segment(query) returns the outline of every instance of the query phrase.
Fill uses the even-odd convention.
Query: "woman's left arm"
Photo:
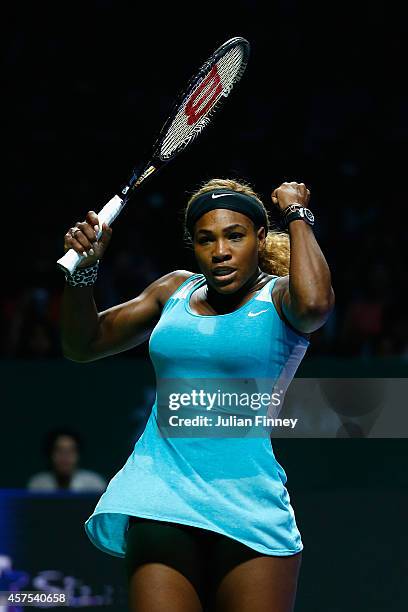
[[[327,320],[334,306],[335,300],[334,292],[332,287],[330,269],[314,235],[312,227],[302,220],[294,220],[289,223],[288,227],[290,239],[290,260],[289,277],[284,277],[281,294],[281,307],[285,316],[294,327],[301,332],[310,333],[320,328]],[[294,203],[307,207],[310,196],[310,192],[303,183],[290,182],[282,184],[279,188],[274,190],[272,197],[273,202],[278,205],[281,210]]]

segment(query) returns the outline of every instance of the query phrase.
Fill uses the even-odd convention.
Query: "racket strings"
[[[188,97],[182,103],[161,145],[160,154],[161,159],[168,159],[183,146],[200,133],[204,126],[208,124],[211,114],[221,97],[227,97],[235,83],[240,77],[245,67],[243,49],[241,45],[237,45],[227,51],[216,63],[217,70],[215,78],[211,78],[214,66],[204,74]],[[194,112],[199,118],[196,122],[189,123],[186,108],[193,100]],[[217,94],[215,85],[219,80],[221,86]]]
[[[241,46],[237,46],[232,49],[221,58],[217,63],[217,70],[222,85],[222,89],[211,105],[203,115],[199,125],[188,125],[186,117],[186,108],[188,101],[192,99],[196,93],[210,74],[210,71],[205,74],[187,100],[183,103],[170,127],[162,146],[162,155],[167,157],[183,143],[199,132],[206,123],[205,119],[213,109],[216,103],[222,95],[227,96],[230,92],[236,77],[239,73],[242,64],[243,54]],[[207,96],[205,95],[214,83],[210,80],[200,93],[199,100],[195,107],[195,110],[198,114],[207,102]]]

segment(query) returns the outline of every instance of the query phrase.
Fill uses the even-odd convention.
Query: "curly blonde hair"
[[[259,266],[261,270],[269,274],[280,276],[284,276],[289,273],[290,253],[290,243],[288,233],[272,230],[268,228],[264,247],[259,254]],[[189,199],[184,211],[184,231],[186,239],[191,241],[186,225],[187,212],[197,197],[206,192],[221,188],[226,189],[254,197],[261,205],[264,210],[268,219],[268,212],[265,206],[259,197],[248,183],[231,179],[211,179],[203,184]]]

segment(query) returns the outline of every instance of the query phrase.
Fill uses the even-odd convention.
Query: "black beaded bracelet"
[[[66,285],[73,287],[82,286],[92,286],[95,284],[97,277],[99,265],[99,259],[94,264],[83,268],[76,268],[73,273],[65,272]]]

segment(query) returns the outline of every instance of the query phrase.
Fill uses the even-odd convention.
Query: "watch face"
[[[304,214],[307,220],[312,224],[314,223],[314,216],[312,212],[309,209],[305,208],[304,209]]]

